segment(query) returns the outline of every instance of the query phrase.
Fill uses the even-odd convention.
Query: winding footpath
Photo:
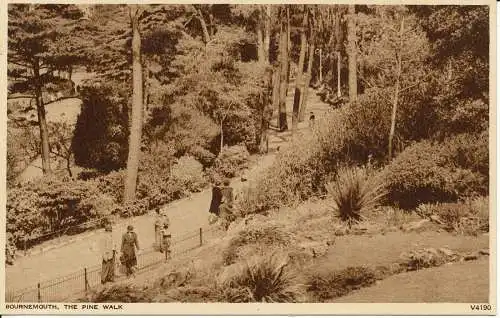
[[[100,254],[96,246],[103,234],[103,230],[98,230],[91,233],[85,233],[72,237],[72,242],[32,255],[28,255],[17,258],[14,265],[6,267],[6,292],[15,291],[27,288],[35,288],[38,282],[54,279],[80,271],[83,273],[84,268],[94,267],[100,263]],[[211,197],[211,189],[206,189],[187,198],[182,199],[163,206],[162,210],[167,212],[171,222],[172,239],[183,236],[187,233],[194,233],[201,228],[208,227],[208,209]],[[275,158],[277,149],[289,142],[291,132],[278,133],[272,132],[269,137],[269,153],[258,158],[248,170],[242,173],[248,181],[242,182],[239,177],[232,180],[232,185],[237,193],[241,189],[242,185],[247,184],[259,176],[263,170],[272,165]],[[132,218],[119,220],[113,231],[118,240],[128,224],[133,224],[138,235],[141,249],[150,249],[154,241],[154,215],[148,214]],[[329,106],[321,102],[312,89],[309,95],[308,111],[314,111],[317,119],[329,110]],[[293,100],[293,94],[289,92],[287,100],[289,126],[291,124],[291,112]],[[308,132],[308,121],[299,124],[299,131]]]

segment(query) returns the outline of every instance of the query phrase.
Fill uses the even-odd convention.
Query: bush
[[[223,261],[224,265],[229,265],[235,263],[238,257],[238,252],[239,248],[250,244],[258,244],[266,246],[278,246],[283,247],[290,244],[291,240],[288,234],[275,226],[268,226],[268,227],[245,230],[240,231],[237,236],[232,239],[231,240],[228,246],[223,252]]]
[[[489,215],[488,198],[483,197],[479,198],[466,200],[465,202],[451,203],[426,204],[420,205],[417,209],[418,213],[422,215],[429,216],[433,215],[439,217],[439,220],[443,222],[446,230],[450,232],[454,232],[459,234],[472,235],[476,235],[479,233],[489,231]]]
[[[474,158],[485,158],[481,155],[468,155],[469,159],[459,154],[463,153],[459,141],[466,140],[459,136],[440,143],[429,141],[423,141],[410,146],[387,166],[384,173],[387,178],[389,193],[388,198],[390,202],[404,208],[414,208],[422,203],[435,202],[451,202],[463,197],[488,194],[488,177],[479,171],[485,170],[483,161]]]
[[[365,169],[355,168],[344,168],[339,170],[337,178],[334,182],[328,183],[326,187],[329,194],[332,197],[335,204],[334,211],[341,220],[350,226],[362,220],[363,215],[377,208],[381,200],[386,194],[385,186],[380,179],[368,175]]]
[[[299,301],[301,297],[300,286],[296,281],[296,276],[292,274],[287,267],[287,263],[273,256],[268,256],[252,260],[247,264],[241,267],[240,271],[223,284],[233,291],[231,298],[226,300],[229,302],[295,302]]]
[[[111,84],[106,86],[84,87],[81,92],[82,100],[82,107],[81,112],[78,116],[73,138],[72,143],[72,148],[74,152],[75,163],[79,166],[87,168],[94,168],[100,171],[107,172],[125,167],[128,153],[128,140],[129,130],[127,92],[118,91]]]
[[[199,192],[204,188],[206,184],[206,180],[203,174],[203,167],[201,163],[197,161],[194,157],[190,156],[183,156],[177,160],[177,163],[172,166],[171,177],[174,180],[180,183],[180,186],[185,188],[189,191],[194,192]]]
[[[319,273],[311,275],[308,281],[307,287],[307,291],[313,295],[314,299],[323,302],[346,295],[347,294],[354,290],[369,286],[375,283],[376,279],[376,274],[373,270],[363,267],[348,267],[346,269],[331,273]]]
[[[16,244],[21,244],[22,239],[35,240],[47,240],[53,236],[39,237],[48,233],[63,230],[101,216],[99,213],[110,213],[103,209],[99,200],[100,194],[94,182],[77,181],[62,181],[52,177],[45,177],[8,190],[7,204],[7,231],[13,234]]]
[[[113,285],[93,293],[87,297],[88,299],[83,300],[95,303],[118,303],[116,302],[125,303],[145,303],[153,301],[151,297],[148,292],[148,291],[132,285]]]
[[[236,176],[237,172],[246,167],[250,155],[245,145],[235,145],[237,146],[224,147],[215,160],[213,166],[208,170],[208,174],[210,175],[212,179],[223,178],[232,178]]]

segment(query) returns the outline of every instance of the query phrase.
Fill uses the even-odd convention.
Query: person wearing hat
[[[209,213],[213,213],[214,215],[219,216],[220,210],[220,205],[222,200],[222,196],[221,183],[219,180],[216,180],[212,188],[212,197],[209,210]]]
[[[115,278],[115,265],[116,245],[114,239],[113,240],[112,226],[109,222],[105,227],[105,234],[101,241],[102,263],[101,279],[101,283],[104,284],[108,282],[113,282]]]
[[[127,225],[127,232],[123,235],[122,239],[121,254],[122,252],[121,260],[126,269],[126,273],[127,277],[134,274],[134,267],[137,266],[137,262],[136,249],[139,250],[139,246],[137,234],[135,233],[132,225]]]
[[[230,185],[230,179],[226,179],[224,182],[224,186],[221,191],[222,193],[222,198],[220,208],[220,216],[222,220],[222,224],[223,228],[227,230],[230,224],[235,218],[233,212],[233,203],[234,199],[233,194],[233,189]]]

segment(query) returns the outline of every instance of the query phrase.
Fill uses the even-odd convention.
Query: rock
[[[435,215],[431,215],[430,214],[429,219],[432,221],[438,224],[442,225],[443,223],[439,216]]]
[[[444,255],[448,257],[452,257],[457,255],[457,253],[456,253],[451,250],[447,248],[439,248],[439,251],[444,254]]]
[[[480,255],[490,255],[489,249],[482,249],[477,253]]]
[[[468,254],[470,255],[466,255],[463,257],[464,261],[466,261],[477,260],[478,256],[476,255]]]

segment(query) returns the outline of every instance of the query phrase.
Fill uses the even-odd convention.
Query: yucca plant
[[[335,214],[350,227],[363,219],[363,215],[372,210],[378,207],[382,198],[388,193],[384,183],[380,178],[374,176],[370,176],[364,168],[355,168],[339,168],[336,180],[325,185],[327,190],[334,202],[333,209]]]
[[[292,302],[297,302],[301,296],[300,286],[295,275],[288,269],[286,260],[273,256],[258,257],[243,266],[238,273],[226,281],[225,285],[232,291],[230,302],[275,302],[279,303]]]

